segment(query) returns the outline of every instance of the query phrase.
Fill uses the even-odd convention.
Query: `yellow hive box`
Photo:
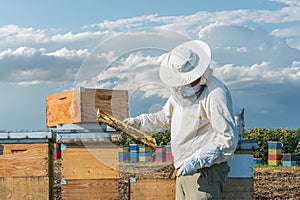
[[[279,165],[281,161],[279,160],[268,160],[268,165],[273,166],[278,166]]]
[[[271,155],[280,155],[281,153],[281,149],[268,149],[268,154]]]
[[[129,147],[118,147],[118,152],[129,152]]]
[[[151,147],[140,147],[139,150],[139,152],[151,152],[152,151]]]

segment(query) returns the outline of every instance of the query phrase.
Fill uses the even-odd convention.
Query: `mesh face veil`
[[[201,85],[200,81],[195,85],[193,86],[189,85],[191,84],[187,85],[176,87],[177,92],[181,94],[184,98],[190,97],[194,95],[200,91],[201,89]]]

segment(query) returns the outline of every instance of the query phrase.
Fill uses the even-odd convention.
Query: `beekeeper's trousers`
[[[202,199],[205,200],[210,199],[217,200],[222,199],[223,188],[228,174],[230,169],[227,162],[224,162],[220,164],[216,164],[208,168],[199,169],[194,175],[180,176],[176,178],[176,200],[198,200]]]

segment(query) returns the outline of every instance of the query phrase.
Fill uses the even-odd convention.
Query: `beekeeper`
[[[138,128],[143,131],[149,131],[158,128],[167,127],[171,127],[171,146],[175,169],[178,169],[176,181],[176,200],[184,199],[188,200],[201,199],[221,199],[224,184],[229,171],[228,161],[232,159],[237,143],[237,134],[232,107],[232,102],[230,92],[223,82],[212,75],[212,70],[209,66],[211,61],[211,52],[209,47],[205,42],[198,40],[193,40],[182,44],[170,51],[162,62],[160,68],[160,78],[162,82],[171,87],[172,93],[161,111],[156,113],[144,114],[138,116],[125,119],[125,122]]]

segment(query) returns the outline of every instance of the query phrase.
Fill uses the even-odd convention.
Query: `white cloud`
[[[106,29],[110,30],[117,29],[121,30],[124,29],[130,29],[142,26],[149,22],[154,21],[157,16],[157,14],[153,14],[155,15],[147,15],[136,17],[129,18],[125,19],[119,19],[115,21],[111,21],[105,20],[104,22],[97,24],[93,24],[88,26],[82,27],[85,28],[92,28],[97,27],[101,29]]]
[[[3,44],[5,45],[17,43],[19,43],[23,44],[24,42],[29,43],[33,42],[35,43],[37,42],[42,43],[47,41],[48,39],[46,35],[46,30],[42,30],[38,29],[36,30],[32,28],[26,28],[20,27],[16,25],[6,25],[8,26],[4,26],[0,27],[0,33],[1,43],[1,47]]]
[[[269,62],[272,67],[270,68],[281,68],[290,67],[294,60],[299,60],[300,55],[300,51],[292,48],[288,45],[284,39],[270,35],[266,30],[256,29],[252,29],[242,26],[232,26],[215,24],[211,24],[202,29],[199,33],[199,38],[205,40],[211,45],[212,51],[212,58],[221,65],[229,64],[233,64],[237,66],[244,66],[242,65],[250,66],[258,63]]]
[[[291,47],[294,48],[298,49],[300,52],[300,26],[294,25],[296,26],[285,28],[272,30],[271,34],[277,37],[283,38],[286,39],[287,44]]]
[[[272,69],[269,62],[264,62],[259,64],[255,64],[251,66],[241,66],[225,65],[215,69],[214,74],[229,84],[231,88],[241,90],[241,89],[250,88],[256,87],[257,85],[270,84],[280,84],[286,81],[292,81],[300,83],[300,67],[293,67],[278,69]]]
[[[287,28],[280,29],[276,29],[271,32],[271,34],[277,37],[281,37],[285,38],[290,37],[300,37],[300,26],[296,26]]]
[[[68,50],[67,48],[64,48],[60,49],[54,52],[44,53],[43,54],[43,55],[50,56],[62,57],[68,59],[77,58],[79,58],[77,57],[82,58],[86,57],[89,53],[88,49],[71,50]]]
[[[89,40],[101,37],[101,36],[105,36],[110,33],[108,32],[110,31],[102,31],[104,32],[98,31],[94,32],[88,31],[84,32],[82,32],[75,34],[71,32],[70,32],[63,34],[58,34],[51,36],[51,40],[54,42],[64,42],[62,43],[71,42],[78,42],[84,40]]]
[[[279,2],[292,6],[298,6],[296,5],[300,6],[300,2],[297,0],[269,0],[272,1]]]
[[[0,53],[0,59],[6,56],[32,56],[37,52],[39,51],[35,49],[30,47],[24,46],[22,46],[14,50],[10,48],[5,50],[1,52]]]
[[[82,77],[89,77],[94,75],[94,77],[88,80],[78,82],[79,86],[90,87],[94,87],[116,89],[128,90],[132,93],[134,93],[138,90],[144,92],[143,97],[149,97],[154,95],[158,95],[164,98],[168,97],[168,93],[163,89],[164,87],[160,80],[158,76],[158,71],[162,58],[166,55],[159,56],[155,56],[143,55],[143,52],[139,51],[138,52],[132,53],[127,56],[121,57],[116,60],[110,64],[108,68],[98,68],[98,70],[93,69],[88,72],[92,73],[89,75],[83,74],[78,75]],[[116,55],[111,52],[110,53],[102,56],[107,56],[107,58],[102,60],[110,60],[112,55]]]

